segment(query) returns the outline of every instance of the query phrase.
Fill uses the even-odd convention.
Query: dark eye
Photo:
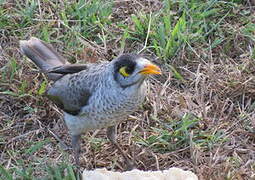
[[[132,74],[133,70],[134,72],[134,67],[127,66],[126,68],[126,72],[129,74]]]

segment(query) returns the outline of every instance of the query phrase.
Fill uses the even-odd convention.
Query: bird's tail
[[[64,58],[55,51],[51,45],[44,42],[34,37],[33,37],[29,40],[21,40],[20,42],[20,46],[21,52],[34,62],[40,69],[48,75],[49,79],[54,80],[58,79],[63,76],[63,75],[55,73],[47,73],[47,71],[48,71],[56,67],[57,67],[69,64]]]

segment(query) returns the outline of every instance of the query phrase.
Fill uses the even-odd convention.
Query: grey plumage
[[[47,96],[61,108],[64,110],[64,119],[72,136],[72,143],[76,152],[75,157],[77,161],[79,149],[78,141],[81,134],[90,130],[109,127],[108,136],[115,146],[124,154],[118,146],[114,138],[113,131],[113,126],[126,119],[127,116],[136,110],[143,101],[146,94],[147,85],[145,80],[148,74],[160,74],[160,69],[145,59],[135,54],[125,54],[109,62],[105,62],[100,64],[88,64],[84,65],[76,64],[74,65],[70,64],[63,58],[49,45],[35,38],[32,38],[28,41],[21,41],[20,44],[21,51],[28,57],[53,80],[55,80],[54,84],[47,91]]]
[[[23,54],[24,54],[29,58],[43,71],[45,71],[52,68],[62,66],[68,64],[69,64],[66,60],[53,49],[51,45],[39,40],[39,39],[33,37],[29,40],[31,41],[20,41],[20,48]],[[47,73],[48,77],[52,80],[56,80],[63,76],[61,74],[51,73]]]

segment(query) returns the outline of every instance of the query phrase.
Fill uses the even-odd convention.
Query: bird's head
[[[113,61],[114,65],[114,79],[119,83],[121,87],[125,88],[133,85],[140,84],[150,75],[158,74],[162,74],[160,68],[148,60],[138,55],[134,54],[125,54],[118,57],[118,58]]]

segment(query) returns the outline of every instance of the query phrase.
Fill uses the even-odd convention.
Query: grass
[[[139,169],[150,170],[165,169],[175,166],[195,172],[202,179],[250,179],[255,177],[254,144],[255,95],[254,90],[255,26],[254,17],[255,5],[252,0],[244,1],[235,0],[227,1],[210,0],[206,1],[163,0],[159,1],[130,1],[126,2],[93,0],[89,1],[46,1],[20,0],[16,1],[0,0],[0,103],[0,152],[1,156],[0,179],[75,179],[75,169],[72,156],[65,144],[70,145],[70,138],[62,120],[62,114],[53,103],[49,102],[43,95],[50,83],[36,68],[33,64],[22,56],[18,49],[18,41],[34,36],[49,42],[71,62],[78,62],[82,63],[109,60],[125,52],[138,52],[160,64],[163,70],[163,76],[151,78],[151,90],[146,101],[140,109],[130,117],[128,121],[119,125],[118,138],[122,146],[136,160]],[[88,169],[104,167],[119,171],[123,171],[123,163],[118,154],[108,141],[104,130],[89,133],[83,137],[82,148],[82,167]],[[61,145],[56,135],[65,143]]]

